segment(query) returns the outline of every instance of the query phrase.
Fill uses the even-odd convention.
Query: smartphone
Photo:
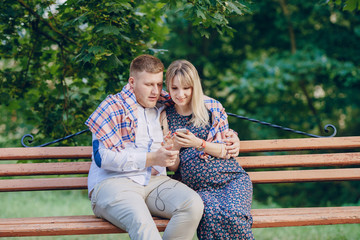
[[[181,129],[177,129],[176,132],[186,133],[189,131],[185,128],[179,128]]]

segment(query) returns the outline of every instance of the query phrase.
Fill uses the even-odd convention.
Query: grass
[[[0,218],[27,217],[56,216],[79,215],[93,214],[90,205],[86,192],[82,191],[42,191],[38,192],[6,192],[0,193],[1,204],[0,205]],[[313,240],[355,240],[360,239],[360,224],[348,224],[344,225],[315,226],[297,227],[269,228],[257,229],[253,229],[256,240],[304,240],[308,239]],[[129,239],[128,234],[107,234],[105,235],[89,235],[41,237],[2,238],[2,240],[12,239],[13,240],[96,240],[110,240],[115,239],[125,240]],[[254,202],[254,208],[264,207]]]

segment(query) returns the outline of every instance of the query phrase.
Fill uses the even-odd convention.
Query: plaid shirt
[[[229,130],[237,135],[237,133],[231,129],[229,129],[229,126],[227,118],[228,116],[225,111],[225,109],[220,102],[207,96],[204,96],[204,102],[206,107],[211,113],[212,121],[212,125],[209,132],[208,136],[206,140],[208,142],[220,143],[224,143],[224,141],[223,140],[227,138],[225,135]],[[209,159],[210,157],[209,155],[204,152],[200,152],[200,157],[204,159]]]
[[[85,123],[89,127],[90,131],[96,135],[97,139],[101,140],[108,149],[119,151],[125,148],[125,143],[130,142],[135,143],[135,130],[137,127],[137,101],[133,90],[129,84],[123,87],[121,92],[114,95],[109,95],[90,116]],[[226,139],[225,133],[229,130],[232,131],[229,127],[225,110],[219,101],[204,95],[204,103],[206,107],[212,114],[212,123],[207,140],[209,142],[223,143],[223,139]],[[169,95],[166,91],[162,90],[158,102],[168,105],[173,104]]]
[[[102,141],[106,148],[117,151],[119,151],[125,148],[126,143],[130,142],[135,143],[135,130],[137,127],[137,101],[132,87],[128,84],[123,87],[121,92],[114,95],[109,95],[90,116],[85,123],[89,127],[90,131],[96,135],[97,139]],[[162,90],[158,103],[171,104],[171,100],[169,95],[166,91]]]
[[[230,130],[230,131],[234,131],[230,129],[229,130],[229,126],[227,118],[228,117],[225,111],[225,110],[220,102],[207,96],[204,96],[204,102],[207,109],[211,112],[212,118],[212,125],[209,132],[208,137],[206,141],[210,142],[223,143],[224,143],[223,140],[226,139],[225,133]]]

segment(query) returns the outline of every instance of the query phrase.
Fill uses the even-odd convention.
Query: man
[[[166,176],[166,167],[174,165],[179,151],[171,151],[172,146],[161,146],[163,139],[159,118],[161,112],[170,99],[169,95],[162,90],[164,66],[159,59],[150,55],[141,55],[132,61],[130,68],[130,76],[127,84],[120,93],[108,96],[99,106],[86,122],[92,133],[93,141],[93,149],[92,162],[88,178],[88,188],[94,214],[109,221],[115,225],[127,231],[131,239],[148,239],[152,240],[161,239],[192,239],[203,213],[203,204],[199,195],[184,184]],[[170,222],[165,230],[162,238],[153,220],[152,215],[169,218]]]

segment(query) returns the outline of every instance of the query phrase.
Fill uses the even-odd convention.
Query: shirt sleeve
[[[92,142],[93,150],[92,157],[98,167],[106,170],[120,172],[126,172],[144,170],[146,163],[146,152],[140,152],[135,149],[125,149],[118,152],[117,151],[113,151],[105,147],[105,146],[101,141],[97,139],[95,134],[92,134]]]

